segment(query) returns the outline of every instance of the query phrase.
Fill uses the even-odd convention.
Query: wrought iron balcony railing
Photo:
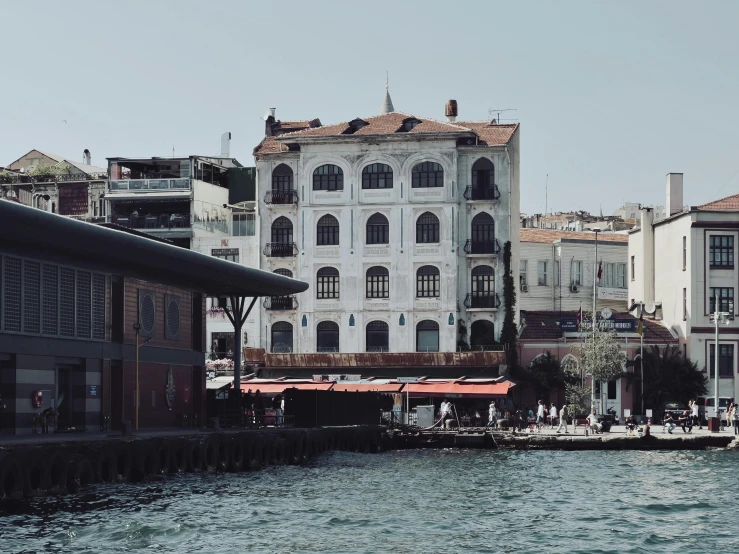
[[[501,249],[499,241],[495,239],[487,241],[477,241],[470,239],[468,239],[464,247],[465,254],[484,254],[497,255]]]
[[[298,300],[293,296],[273,296],[264,298],[263,306],[266,310],[279,311],[290,310],[294,310],[298,308]]]
[[[464,197],[466,200],[479,201],[494,201],[499,199],[501,195],[497,185],[491,185],[486,187],[479,187],[467,186],[464,192]]]
[[[269,204],[297,204],[299,200],[297,192],[293,190],[289,191],[270,190],[265,193],[264,203]]]
[[[293,242],[286,243],[267,243],[263,250],[263,254],[268,257],[292,257],[297,256],[298,252],[297,245]]]
[[[498,294],[490,292],[491,293],[468,293],[464,302],[465,307],[469,309],[498,309],[501,303]]]

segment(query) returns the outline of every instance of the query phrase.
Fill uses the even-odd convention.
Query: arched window
[[[366,275],[366,298],[389,298],[389,270],[385,267],[379,266],[375,266],[368,269]]]
[[[494,271],[492,267],[485,265],[474,267],[471,273],[472,279],[472,292],[473,296],[489,296],[495,292],[495,282]]]
[[[292,223],[288,218],[281,216],[272,223],[271,233],[272,243],[270,246],[272,256],[293,256],[293,227]]]
[[[291,323],[282,321],[273,323],[271,330],[271,352],[276,353],[291,353],[293,350],[293,327]]]
[[[329,164],[325,164],[315,169],[313,173],[313,190],[332,191],[336,191],[343,190],[343,172],[341,168],[335,165]]]
[[[444,186],[443,169],[440,164],[433,162],[423,162],[414,166],[412,172],[412,188],[423,188],[442,187]]]
[[[317,245],[339,245],[339,222],[333,215],[324,215],[318,220],[317,227]]]
[[[425,320],[418,323],[416,327],[416,334],[417,352],[439,352],[439,326],[437,322],[429,320]]]
[[[287,193],[293,191],[293,170],[285,164],[280,164],[272,172],[272,192]]]
[[[473,189],[482,190],[488,190],[493,188],[495,183],[494,178],[494,165],[488,158],[480,158],[472,165],[472,185]]]
[[[273,271],[275,272],[273,273],[283,276],[291,278],[293,277],[293,274],[291,270],[284,268],[279,268]]]
[[[385,164],[379,163],[374,163],[364,167],[362,174],[362,189],[384,189],[393,188],[393,172],[391,167]]]
[[[329,321],[324,321],[317,324],[317,352],[339,352],[339,327],[337,323]]]
[[[417,219],[416,226],[416,243],[440,243],[440,226],[438,217],[430,212],[425,212]]]
[[[367,324],[366,331],[366,352],[387,352],[389,349],[389,327],[387,323],[382,321],[372,321]]]
[[[560,363],[561,369],[567,374],[571,376],[579,375],[580,373],[579,363],[576,357],[572,354],[568,354],[563,357]],[[639,357],[637,354],[634,361]]]
[[[472,323],[471,327],[470,342],[470,346],[474,349],[481,349],[483,350],[490,346],[495,344],[494,327],[493,322],[486,320],[479,320]]]
[[[330,267],[325,267],[318,270],[316,288],[318,299],[332,299],[339,298],[339,272],[336,268]]]
[[[440,296],[440,273],[438,267],[427,265],[419,268],[417,272],[417,297],[422,298],[434,298]]]
[[[497,253],[498,248],[495,239],[495,226],[493,218],[487,213],[481,212],[474,217],[471,224],[471,244],[469,253],[476,254],[490,254]]]
[[[366,240],[366,244],[389,244],[389,224],[387,219],[383,214],[375,213],[367,219],[366,232],[367,235]]]
[[[289,295],[285,296],[272,296],[267,300],[265,300],[265,308],[269,310],[292,310],[297,308],[297,301],[294,296]],[[291,278],[293,277],[293,273],[289,269],[283,268],[278,268],[272,273]]]

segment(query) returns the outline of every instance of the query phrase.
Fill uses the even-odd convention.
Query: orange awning
[[[333,382],[325,383],[320,382],[310,383],[299,383],[281,382],[277,381],[268,383],[258,383],[242,382],[241,387],[242,391],[251,390],[252,394],[259,390],[262,396],[268,395],[281,394],[286,390],[292,388],[303,390],[328,390],[333,386]]]
[[[360,392],[396,393],[401,391],[404,385],[400,383],[388,383],[382,384],[364,383],[346,384],[338,383],[330,390],[335,391]]]
[[[509,389],[514,384],[508,381],[496,383],[470,383],[462,381],[434,382],[422,382],[407,384],[403,392],[408,393],[415,398],[432,397],[469,398],[501,398],[506,397]]]

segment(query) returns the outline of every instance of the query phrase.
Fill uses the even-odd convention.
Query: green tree
[[[574,417],[578,415],[583,415],[588,412],[591,399],[591,388],[580,383],[576,382],[577,383],[565,383],[565,398],[567,403],[570,416]]]
[[[579,347],[580,358],[583,362],[586,370],[592,377],[594,381],[607,382],[623,377],[627,359],[621,349],[617,333],[611,330],[603,329],[596,324],[587,338],[583,338],[583,344]],[[606,387],[601,387],[601,402],[602,404],[603,389]],[[600,412],[604,412],[603,405]],[[593,404],[596,399],[593,395]]]
[[[644,351],[643,368],[644,392],[644,401],[645,409],[651,409],[658,415],[665,402],[678,402],[686,406],[689,400],[707,394],[707,376],[699,370],[696,363],[683,356],[678,347],[674,346],[668,346],[661,350],[657,345],[653,345]],[[641,374],[634,378],[637,395],[641,396]],[[640,363],[632,360],[629,365],[634,366],[636,371],[640,373]],[[640,397],[636,400],[641,403]]]
[[[505,307],[504,318],[501,331],[500,342],[506,347],[507,357],[507,361],[510,371],[514,371],[518,366],[518,355],[516,342],[517,338],[517,328],[514,319],[516,300],[516,294],[511,264],[511,242],[507,241],[504,246],[504,253],[503,257],[504,265],[503,290]]]

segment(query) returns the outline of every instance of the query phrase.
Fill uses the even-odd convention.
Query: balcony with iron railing
[[[496,239],[485,241],[476,241],[468,238],[464,247],[465,253],[471,255],[495,255],[499,254],[501,247],[499,241]]]
[[[293,257],[298,255],[298,249],[296,243],[292,242],[285,243],[267,243],[263,250],[263,254],[267,257]]]
[[[293,204],[297,204],[299,200],[298,193],[294,190],[286,191],[274,190],[270,190],[265,193],[264,202],[267,204],[286,205]]]
[[[501,195],[497,185],[491,185],[484,187],[479,187],[467,186],[464,192],[464,198],[469,201],[495,201],[499,200]]]
[[[283,311],[294,310],[298,308],[298,302],[296,296],[272,296],[270,297],[266,297],[263,302],[263,306],[266,310],[275,311]]]
[[[464,302],[464,306],[468,309],[497,310],[501,304],[500,299],[497,293],[489,292],[475,292],[471,293],[468,293]]]

